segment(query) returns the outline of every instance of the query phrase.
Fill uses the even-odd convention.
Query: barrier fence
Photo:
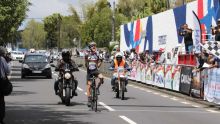
[[[212,103],[220,104],[220,68],[207,69],[203,69],[203,70],[198,72],[194,70],[195,66],[179,65],[157,64],[153,63],[149,64],[144,64],[138,61],[133,61],[133,62],[129,64],[132,69],[129,75],[129,79],[135,81],[167,89],[175,91],[195,97],[206,100],[209,102],[214,102]],[[100,69],[101,72],[108,76],[112,75],[112,71],[108,71],[109,63],[103,63]],[[84,59],[80,58],[75,58],[76,63],[84,64]]]

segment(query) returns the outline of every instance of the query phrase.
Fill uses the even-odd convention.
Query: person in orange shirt
[[[115,56],[115,58],[112,62],[110,66],[110,70],[115,70],[119,67],[121,67],[125,69],[125,70],[130,68],[129,67],[129,66],[125,60],[122,53],[120,52],[118,52]],[[114,92],[115,88],[115,81],[117,77],[114,76],[114,73],[113,76],[111,80],[112,89]],[[125,83],[125,87],[128,83],[128,79],[126,79]],[[127,91],[127,89],[125,88],[126,93]]]

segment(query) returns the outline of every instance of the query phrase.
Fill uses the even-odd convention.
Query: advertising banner
[[[172,89],[172,81],[173,83],[172,74],[172,67],[174,66],[170,65],[165,65],[165,74],[164,72],[165,76],[165,88],[170,89]]]
[[[132,61],[131,66],[132,69],[130,73],[129,79],[131,80],[135,80],[136,78],[137,69],[136,68],[136,63],[137,65],[136,61]]]
[[[196,69],[193,69],[192,74],[193,74],[192,79],[191,91],[191,95],[194,97],[201,97],[201,93],[200,95],[202,86],[201,84],[200,77],[200,72],[197,72]]]
[[[215,96],[215,101],[213,101],[217,104],[220,104],[220,69],[216,69],[216,80],[215,91],[214,98]]]
[[[183,67],[182,67],[181,71],[180,86],[180,92],[187,94],[190,94],[190,91],[192,79],[192,67],[189,67],[185,66]]]
[[[215,69],[209,69],[208,72],[208,79],[205,83],[204,81],[204,100],[206,100],[210,102],[213,102],[217,104],[220,104],[220,69],[219,69],[213,68]]]
[[[207,82],[204,82],[204,100],[206,100],[210,102],[214,102],[214,98],[215,88],[216,78],[216,74],[215,76],[216,69],[208,69],[208,78]]]
[[[146,71],[145,76],[145,80],[146,84],[153,84],[153,75],[152,71],[153,69],[153,65],[149,64],[148,64],[147,65],[145,68],[145,73]]]
[[[164,80],[164,65],[156,65],[156,68],[154,70],[154,85],[158,86],[159,87],[165,87]]]
[[[145,74],[146,76],[145,72],[146,68],[145,70],[146,66],[146,64],[144,64],[140,62],[141,63],[140,66],[141,75],[140,73],[141,78],[141,82],[143,83],[147,82],[145,80]]]
[[[135,80],[139,82],[141,82],[141,63],[138,61],[136,61],[136,68],[137,72],[136,70],[136,76]]]
[[[180,85],[180,80],[181,70],[181,66],[175,65],[173,65],[172,70],[172,89],[176,91],[179,91]]]

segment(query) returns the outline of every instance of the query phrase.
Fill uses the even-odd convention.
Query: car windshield
[[[25,57],[25,62],[48,62],[47,57],[46,56],[38,55],[29,55]]]

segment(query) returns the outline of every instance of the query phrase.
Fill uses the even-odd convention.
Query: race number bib
[[[97,69],[96,64],[95,62],[89,62],[89,70],[93,70]]]

